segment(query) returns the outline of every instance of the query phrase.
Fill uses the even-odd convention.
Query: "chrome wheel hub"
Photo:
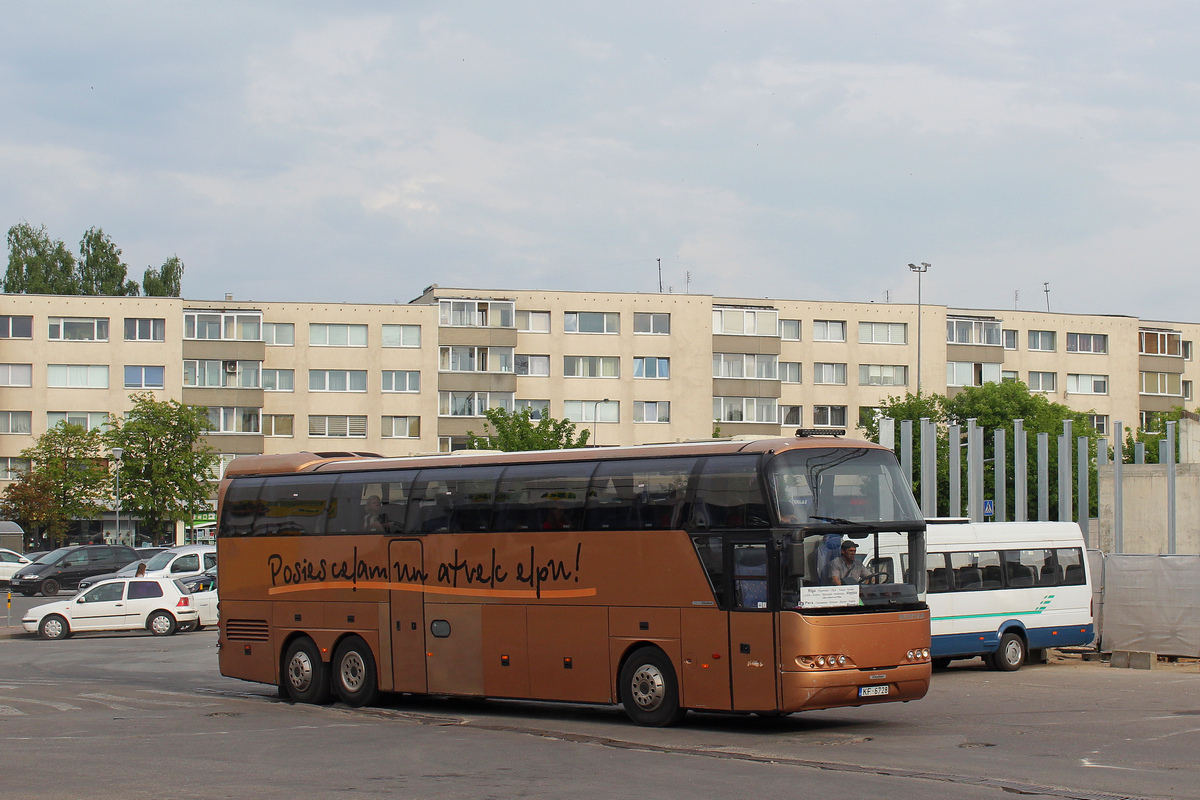
[[[288,665],[288,676],[291,686],[298,691],[303,691],[307,689],[313,680],[313,664],[308,654],[304,652],[296,652]]]
[[[350,651],[342,660],[340,668],[340,675],[343,686],[350,692],[358,692],[362,687],[365,679],[366,667],[362,657],[357,651]]]
[[[637,706],[644,711],[652,711],[658,708],[664,701],[666,694],[665,680],[662,672],[654,665],[646,664],[638,668],[633,677],[630,688],[632,697]]]

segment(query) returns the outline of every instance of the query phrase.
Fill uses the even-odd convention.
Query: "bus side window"
[[[1057,550],[1057,557],[1058,565],[1063,571],[1062,585],[1084,585],[1086,581],[1082,559],[1083,555],[1081,549],[1075,548]]]
[[[766,609],[768,605],[767,562],[766,546],[761,544],[746,545],[738,544],[734,546],[734,562],[736,594],[736,607],[744,609]]]
[[[590,478],[597,465],[591,461],[546,463],[507,466],[497,487],[497,499],[492,531],[563,530],[579,530],[583,528],[585,506]]]
[[[253,536],[274,535],[312,535],[323,532],[325,512],[330,489],[327,477],[316,475],[289,475],[266,478],[259,496],[259,513],[254,522]]]
[[[688,482],[695,458],[675,458],[600,462],[592,481],[587,508],[586,527],[593,530],[670,529],[674,523],[676,505],[681,503],[686,495]]]
[[[503,468],[498,467],[482,467],[460,468],[453,470],[453,477],[448,479],[450,512],[447,522],[447,529],[452,532],[488,532],[491,528],[491,520],[496,490],[496,485]]]
[[[254,520],[257,513],[259,492],[264,482],[263,478],[236,478],[230,483],[222,502],[222,514],[218,535],[223,538],[230,537],[249,536],[253,528]]]
[[[718,536],[695,536],[693,540],[696,551],[714,594],[717,605],[722,608],[726,608],[724,571],[723,564],[723,539]]]
[[[735,529],[764,527],[769,525],[766,503],[761,491],[758,478],[758,456],[739,455],[707,458],[698,477],[695,500],[688,519],[683,520],[682,525],[688,529]]]
[[[339,476],[328,502],[328,514],[324,531],[329,534],[394,534],[402,531],[407,510],[409,493],[416,471],[393,471],[389,472],[363,472],[345,473]]]
[[[927,580],[928,592],[933,593],[949,592],[951,588],[950,571],[946,566],[945,554],[937,553],[929,553],[927,557],[928,561]]]

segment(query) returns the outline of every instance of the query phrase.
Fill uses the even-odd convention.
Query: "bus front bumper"
[[[781,675],[783,711],[788,712],[913,700],[923,697],[928,691],[931,673],[930,662],[870,670],[859,669],[818,671],[819,670],[785,672]]]

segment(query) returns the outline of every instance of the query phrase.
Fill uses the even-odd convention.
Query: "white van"
[[[972,523],[961,520],[927,519],[927,601],[931,612],[932,654],[934,667],[943,668],[953,660],[981,656],[994,670],[1015,671],[1025,663],[1030,652],[1046,648],[1088,645],[1094,638],[1091,584],[1082,534],[1077,524],[1069,522],[1018,522]]]

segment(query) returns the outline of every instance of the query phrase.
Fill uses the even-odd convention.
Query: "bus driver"
[[[831,562],[829,566],[829,583],[833,585],[858,585],[867,575],[865,568],[856,558],[857,546],[852,540],[847,539],[841,542],[840,557]]]

